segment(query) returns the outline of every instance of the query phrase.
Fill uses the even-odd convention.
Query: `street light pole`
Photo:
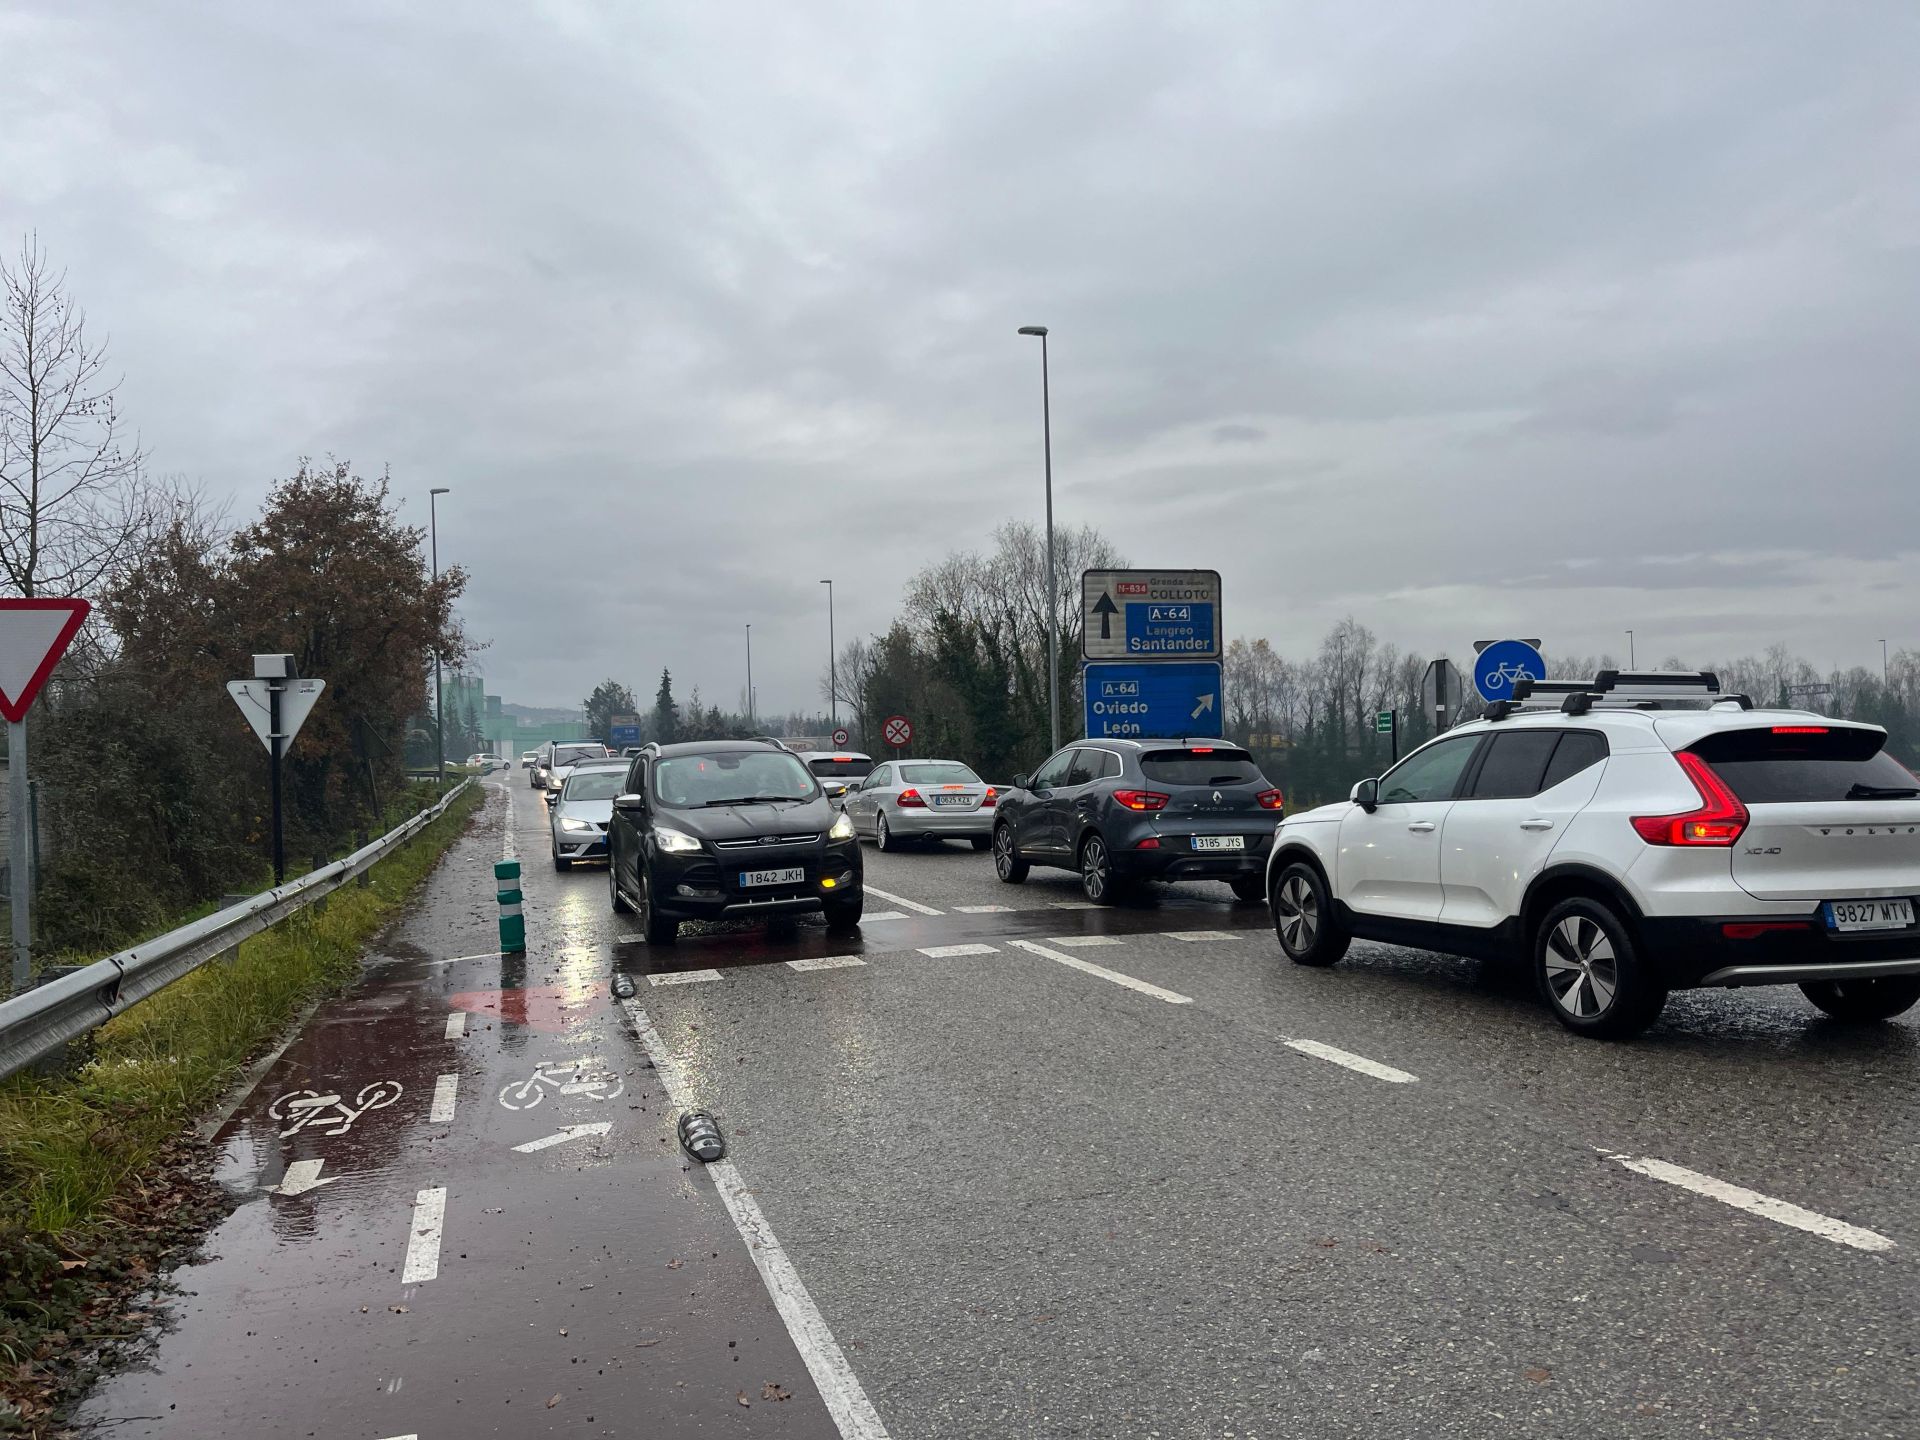
[[[746,639],[746,704],[748,727],[751,731],[754,723],[754,712],[751,655],[751,622],[745,625]]]
[[[1043,385],[1043,436],[1046,503],[1047,599],[1049,676],[1049,704],[1051,748],[1057,751],[1061,742],[1059,695],[1058,628],[1058,587],[1055,562],[1051,467],[1050,422],[1050,386],[1047,343],[1048,326],[1023,326],[1017,333],[1041,338]]]
[[[1634,631],[1628,628],[1625,633],[1629,641],[1629,670],[1635,669],[1634,646]]]
[[[444,695],[441,676],[441,655],[437,642],[434,648],[434,659],[437,786],[444,791],[445,785],[444,728]],[[451,493],[448,487],[430,487],[430,540],[432,575],[436,588],[438,577],[437,554],[437,495]]]
[[[1881,638],[1880,642],[1883,650],[1883,689],[1887,688],[1889,684],[1888,657],[1888,642],[1886,638]]]
[[[834,628],[834,602],[833,581],[829,578],[818,582],[828,587],[829,601],[830,707],[832,727],[837,730],[837,661]]]

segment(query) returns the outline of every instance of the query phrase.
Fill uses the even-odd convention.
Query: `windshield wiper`
[[[782,796],[752,796],[713,800],[704,803],[702,808],[769,803],[794,803],[807,797]]]
[[[1864,799],[1899,799],[1920,797],[1920,788],[1906,787],[1882,787],[1855,782],[1844,797],[1849,800]]]

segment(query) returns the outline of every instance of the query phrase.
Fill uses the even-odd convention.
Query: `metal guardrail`
[[[0,1079],[13,1074],[151,996],[213,958],[353,880],[442,815],[454,799],[474,781],[470,778],[452,789],[435,804],[350,855],[294,880],[53,980],[0,1004]]]

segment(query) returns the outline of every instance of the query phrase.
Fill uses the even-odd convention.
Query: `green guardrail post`
[[[518,860],[502,860],[494,865],[499,907],[499,948],[504,953],[520,953],[526,950],[524,918],[522,911],[522,892],[520,888],[520,866]]]

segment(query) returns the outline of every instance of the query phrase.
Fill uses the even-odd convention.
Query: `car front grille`
[[[755,851],[783,846],[811,845],[819,841],[820,834],[816,832],[805,834],[789,834],[713,842],[717,850],[730,852]]]

